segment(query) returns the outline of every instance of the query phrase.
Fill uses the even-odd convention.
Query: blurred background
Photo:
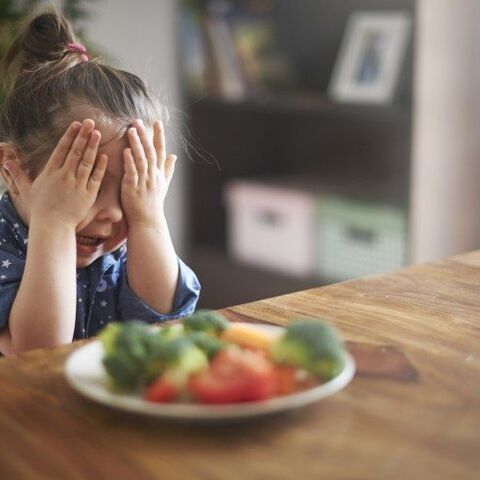
[[[200,307],[218,308],[399,268],[409,264],[433,260],[480,247],[480,104],[477,93],[480,82],[480,2],[474,0],[163,0],[73,0],[52,2],[64,10],[87,46],[111,64],[138,74],[166,103],[170,111],[169,147],[180,156],[167,204],[167,216],[178,254],[197,272],[203,286]],[[1,49],[5,48],[25,12],[46,2],[1,1]]]

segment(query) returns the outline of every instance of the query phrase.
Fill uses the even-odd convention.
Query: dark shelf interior
[[[402,108],[369,108],[347,107],[303,110],[299,108],[283,110],[259,107],[253,102],[242,102],[241,106],[219,100],[208,99],[198,102],[190,108],[191,127],[196,143],[205,153],[204,158],[195,155],[190,169],[191,179],[193,244],[210,245],[225,248],[225,222],[226,214],[223,193],[226,183],[237,178],[283,178],[288,179],[302,177],[318,180],[319,189],[332,183],[367,185],[379,191],[377,196],[390,203],[406,207],[408,202],[409,160],[411,122],[409,112]]]
[[[198,306],[200,308],[218,309],[253,301],[263,298],[267,298],[328,284],[330,280],[318,278],[307,278],[303,279],[293,278],[287,275],[236,262],[225,255],[224,251],[211,248],[196,248],[190,260],[190,264],[199,277],[202,286],[202,290]]]

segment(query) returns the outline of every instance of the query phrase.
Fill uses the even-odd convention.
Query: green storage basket
[[[330,197],[321,197],[318,202],[317,209],[318,241],[318,275],[335,281],[349,279],[392,270],[403,267],[406,263],[407,237],[407,221],[405,211],[396,207],[373,203],[366,203]]]

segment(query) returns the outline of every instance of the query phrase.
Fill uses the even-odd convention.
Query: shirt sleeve
[[[129,285],[125,263],[122,264],[118,304],[118,312],[119,316],[122,321],[135,320],[140,320],[152,323],[165,321],[179,318],[187,316],[193,313],[197,304],[201,289],[199,281],[194,272],[178,257],[179,273],[172,312],[165,314],[159,313],[144,302],[135,294]]]
[[[25,265],[25,259],[24,254],[13,251],[13,246],[12,249],[6,249],[0,248],[0,329],[2,329],[8,324],[11,308],[16,297],[19,288]]]

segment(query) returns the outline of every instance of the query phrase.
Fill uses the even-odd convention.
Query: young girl
[[[155,322],[186,316],[194,311],[200,289],[196,276],[177,256],[173,247],[164,213],[164,200],[173,174],[176,156],[166,154],[164,132],[157,103],[137,76],[102,64],[89,58],[86,49],[76,41],[69,22],[57,12],[42,14],[33,19],[15,41],[3,60],[4,74],[17,67],[18,73],[1,112],[0,127],[0,169],[7,191],[0,200],[0,353],[7,355],[35,348],[49,347],[94,335],[108,322],[136,319]]]

